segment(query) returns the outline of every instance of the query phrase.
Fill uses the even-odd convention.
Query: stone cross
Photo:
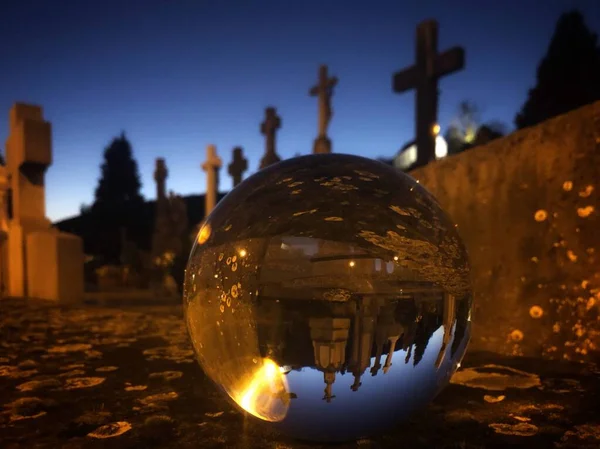
[[[265,120],[261,125],[261,132],[265,137],[265,153],[260,162],[260,170],[272,164],[279,162],[281,159],[276,152],[276,132],[281,126],[281,118],[278,116],[274,107],[267,107],[265,110]]]
[[[202,168],[206,173],[206,183],[207,181],[205,199],[205,219],[210,214],[216,205],[219,179],[218,174],[223,162],[221,160],[217,155],[216,146],[211,144],[206,147],[206,161],[202,164]]]
[[[241,182],[243,174],[247,169],[247,161],[243,155],[243,149],[240,147],[235,147],[233,150],[233,158],[232,162],[228,166],[228,174],[232,177],[233,181],[233,186],[234,188]]]
[[[415,166],[421,166],[435,160],[435,134],[434,130],[437,120],[438,94],[438,80],[444,76],[460,70],[464,67],[464,49],[460,47],[454,47],[438,55],[438,23],[434,20],[423,21],[418,25],[416,35],[416,64],[393,75],[393,92],[400,93],[416,87],[416,134],[417,160]]]
[[[309,95],[318,97],[319,112],[318,119],[318,135],[313,150],[314,153],[327,153],[331,152],[331,146],[327,134],[327,129],[332,117],[333,113],[331,106],[331,98],[333,94],[333,89],[337,84],[338,80],[337,77],[328,78],[328,69],[326,65],[321,65],[319,69],[319,77],[318,84],[310,89]],[[329,142],[329,149],[327,146],[326,142]]]

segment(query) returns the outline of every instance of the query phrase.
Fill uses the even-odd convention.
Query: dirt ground
[[[88,306],[61,308],[29,300],[1,300],[0,308],[0,447],[5,448],[179,448],[270,448],[274,449],[331,447],[340,448],[503,448],[507,447],[546,448],[600,448],[600,368],[590,365],[522,358],[509,358],[489,353],[468,353],[454,380],[427,409],[385,434],[345,444],[322,445],[291,440],[233,408],[206,378],[195,361],[178,306]]]

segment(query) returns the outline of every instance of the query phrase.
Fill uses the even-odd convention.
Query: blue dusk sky
[[[393,73],[414,63],[415,27],[419,21],[433,17],[440,22],[439,51],[461,44],[466,50],[466,69],[441,80],[439,122],[444,132],[462,100],[471,100],[480,108],[483,121],[500,120],[510,125],[535,80],[536,65],[544,54],[560,13],[574,7],[581,9],[590,28],[600,30],[600,0],[530,0],[483,1],[461,0],[387,1],[319,0],[288,1],[121,0],[23,0],[2,2],[0,9],[0,142],[4,143],[8,134],[8,111],[16,100],[41,105],[53,128],[53,163],[46,175],[47,215],[54,220],[78,214],[81,203],[92,203],[103,151],[112,138],[125,131],[132,144],[146,198],[155,198],[154,159],[165,156],[169,171],[167,188],[183,195],[205,191],[205,178],[201,168],[207,144],[215,144],[224,164],[219,188],[225,192],[232,185],[226,170],[234,145],[242,146],[249,161],[249,174],[256,170],[265,145],[259,130],[266,106],[276,106],[283,123],[276,139],[281,158],[310,153],[317,129],[317,100],[307,95],[317,78],[318,65],[325,62],[339,81],[333,101],[334,116],[330,128],[334,151],[373,157],[393,155],[414,136],[414,93],[394,94],[390,88]]]

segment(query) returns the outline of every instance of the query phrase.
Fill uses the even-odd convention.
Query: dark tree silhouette
[[[143,199],[140,193],[141,185],[138,171],[137,162],[134,160],[131,145],[123,132],[119,137],[115,138],[108,147],[104,150],[104,161],[101,167],[101,176],[95,192],[95,201],[93,207],[94,209],[117,208],[121,209],[131,204],[143,202]]]
[[[148,224],[143,222],[143,215],[144,200],[140,192],[141,184],[138,171],[137,163],[133,157],[132,147],[123,132],[119,137],[115,138],[104,151],[104,160],[101,166],[101,175],[95,193],[95,200],[89,212],[93,223],[94,232],[97,237],[93,248],[89,248],[93,254],[103,255],[107,263],[119,263],[122,249],[122,233],[124,229],[127,239],[139,245],[144,238],[147,231]]]
[[[546,54],[537,68],[537,84],[529,91],[527,100],[515,119],[515,125],[520,129],[537,124],[543,121],[600,99],[600,49],[597,44],[597,35],[589,30],[580,11],[573,10],[560,16]]]

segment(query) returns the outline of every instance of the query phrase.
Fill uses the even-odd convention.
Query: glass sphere
[[[223,198],[201,226],[187,266],[184,289],[185,318],[195,352],[206,375],[240,408],[287,434],[303,440],[342,441],[366,437],[385,430],[429,403],[447,383],[462,359],[470,337],[470,315],[472,300],[466,251],[454,225],[432,196],[411,177],[379,162],[356,156],[330,154],[299,157],[281,162],[251,176]]]

